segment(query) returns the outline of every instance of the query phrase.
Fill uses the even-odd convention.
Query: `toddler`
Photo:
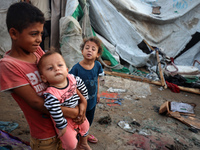
[[[89,123],[87,119],[81,124],[77,125],[71,118],[67,118],[63,117],[63,114],[60,106],[64,106],[74,108],[78,105],[80,99],[77,93],[77,88],[87,100],[88,98],[88,93],[84,83],[80,77],[76,76],[76,77],[68,73],[68,69],[65,63],[64,59],[59,53],[55,52],[49,51],[42,56],[38,64],[38,67],[42,81],[48,84],[48,88],[43,94],[45,98],[45,107],[48,109],[55,124],[57,133],[62,142],[63,149],[75,149],[77,145],[77,149],[91,150],[91,149],[87,142],[87,137],[89,129]],[[81,135],[78,145],[77,144],[77,131]],[[82,111],[84,110],[79,110]]]

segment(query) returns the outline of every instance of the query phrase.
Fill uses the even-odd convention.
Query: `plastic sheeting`
[[[144,66],[147,62],[148,61],[151,54],[147,56],[147,54],[142,52],[137,46],[143,39],[137,32],[136,30],[126,18],[118,12],[116,8],[108,1],[104,0],[100,1],[92,1],[92,0],[88,3],[90,3],[90,13],[89,13],[91,21],[92,26],[96,32],[105,37],[110,43],[116,47],[116,51],[120,56],[121,58],[125,60],[132,65],[139,67]]]
[[[79,54],[80,56],[79,58],[83,56],[79,53],[77,53],[77,48],[80,44],[80,40],[78,42],[70,39],[74,39],[74,35],[75,36],[79,35],[79,39],[80,39],[82,34],[82,38],[94,36],[102,37],[101,36],[94,32],[93,28],[91,26],[89,15],[89,5],[83,0],[79,5],[79,2],[74,0],[68,0],[66,7],[66,10],[65,17],[62,18],[60,22],[61,33],[59,34],[63,35],[60,37],[61,45],[61,51],[69,68],[80,61],[80,59],[73,59],[75,55],[77,58]],[[117,58],[112,55],[113,54],[116,54],[114,50],[114,53],[111,49],[109,52],[107,48],[112,46],[107,41],[102,38],[101,39],[103,42],[103,52],[101,56],[100,62],[103,63],[102,59],[108,60],[111,62],[111,66],[108,66],[105,64],[108,67],[114,71],[118,72],[129,73],[129,70],[123,66],[119,63],[119,56],[117,57],[118,61],[114,58]],[[71,34],[71,28],[76,28],[75,25],[74,27],[75,23],[80,25],[80,32],[76,34]],[[66,22],[61,21],[64,20],[68,21],[70,17],[71,18],[74,17],[74,23],[71,24],[66,26]],[[71,47],[67,46],[71,44]],[[110,51],[112,51],[112,54],[110,53]]]
[[[6,23],[6,15],[8,7],[12,4],[19,1],[20,0],[1,0],[0,3],[0,23],[1,21],[0,26],[0,55],[2,55],[8,50],[11,48],[11,39],[8,33]]]
[[[89,4],[89,15],[91,24],[94,30],[102,37],[105,45],[109,45],[107,48],[112,46],[112,54],[116,54],[116,51],[120,57],[135,67],[141,67],[147,65],[150,59],[155,58],[155,53],[147,54],[138,48],[138,44],[143,40],[147,41],[152,46],[160,48],[168,57],[176,57],[185,47],[188,42],[192,39],[192,35],[200,31],[200,1],[194,0],[122,0],[103,0],[99,1],[95,0],[87,0]],[[11,41],[6,29],[5,22],[6,9],[9,5],[18,0],[0,0],[0,17],[1,21],[0,30],[0,54],[10,49],[10,45]],[[181,55],[174,62],[181,65],[192,65],[194,60],[195,59],[200,60],[200,45],[198,43]],[[79,2],[85,2],[86,0],[67,0],[65,16],[72,16],[79,5]],[[152,8],[160,5],[160,15],[152,14]],[[78,43],[75,47],[79,46]],[[116,58],[119,56],[113,56]]]
[[[2,130],[0,130],[0,150],[32,150],[29,144],[29,142],[24,141],[19,138],[12,135]]]
[[[112,44],[116,47],[116,50],[120,57],[136,67],[144,66],[149,58],[149,55],[144,54],[137,46],[144,38],[150,45],[163,49],[162,50],[167,56],[174,57],[182,51],[186,45],[191,39],[193,34],[200,31],[200,21],[199,23],[200,15],[200,1],[190,0],[124,0],[109,0],[111,1],[103,0],[99,1],[93,0],[89,0],[90,6],[90,17],[92,26],[97,32],[108,40]],[[156,15],[152,14],[152,6],[161,6],[161,15]]]
[[[176,59],[175,59],[174,63],[177,65],[183,65],[184,63],[184,66],[192,66],[194,62],[194,60],[196,60],[200,61],[200,42],[198,42],[198,43],[184,53],[179,57]],[[200,66],[197,62],[197,64],[195,64],[195,68],[196,66],[200,71]]]
[[[75,19],[71,16],[66,16],[68,17],[62,17],[60,20],[60,36],[61,50],[62,56],[63,56],[67,66],[69,69],[75,64],[83,59],[82,54],[80,48],[80,44],[81,44],[83,40],[82,39],[82,30],[77,20]]]

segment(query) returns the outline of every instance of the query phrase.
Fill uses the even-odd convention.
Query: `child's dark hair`
[[[36,7],[28,3],[24,2],[19,2],[12,4],[9,8],[7,13],[6,22],[8,31],[11,29],[9,28],[14,28],[20,32],[20,33],[25,29],[30,26],[30,24],[39,22],[43,24],[45,23],[45,21],[44,14]]]
[[[40,74],[42,74],[41,70],[43,69],[41,68],[42,66],[43,59],[51,55],[56,54],[60,54],[62,56],[61,54],[55,51],[49,51],[47,52],[43,55],[42,56],[39,61],[37,65],[38,69]],[[64,59],[64,58],[63,57],[63,59]]]
[[[101,55],[103,51],[102,47],[102,43],[101,40],[96,37],[89,37],[91,38],[87,38],[83,39],[83,43],[80,45],[80,49],[83,50],[86,43],[86,42],[90,41],[96,43],[96,44],[98,47],[98,53]]]

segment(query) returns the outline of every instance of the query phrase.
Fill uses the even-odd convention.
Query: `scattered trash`
[[[119,101],[109,101],[111,102],[106,102],[106,104],[114,104],[121,105],[121,102]]]
[[[192,138],[193,143],[197,146],[200,147],[200,140],[196,139],[197,138]]]
[[[124,93],[128,90],[124,89],[118,89],[110,87],[107,91],[113,93],[113,92],[120,93]]]
[[[180,93],[180,88],[178,87],[179,86],[173,83],[171,83],[167,81],[166,82],[167,86],[172,92],[176,93]]]
[[[0,129],[5,131],[9,133],[18,127],[18,123],[9,122],[1,121],[0,122]]]
[[[137,96],[140,98],[144,98],[145,100],[146,96]]]
[[[195,115],[194,113],[190,113],[193,112],[195,111],[187,108],[190,106],[190,108],[193,107],[193,110],[195,108],[196,104],[183,103],[185,104],[180,103],[170,102],[168,101],[166,102],[160,106],[159,113],[160,114],[165,114],[178,120],[190,127],[192,127],[196,129],[200,129],[200,121],[199,119],[194,117]],[[173,108],[173,111],[170,109]]]
[[[125,99],[119,97],[121,96],[117,93],[113,93],[103,92],[100,94],[100,98],[101,98],[106,100],[106,104],[109,106],[117,106],[121,105],[121,101]]]
[[[153,8],[152,10],[152,14],[160,15],[161,14],[160,10],[161,6],[154,6],[151,8]]]
[[[102,125],[103,124],[105,124],[110,125],[112,121],[110,115],[104,117],[100,119],[99,120],[98,122]]]
[[[179,112],[190,113],[194,113],[194,107],[196,107],[191,105],[191,104],[176,102],[172,102],[170,103],[171,105],[171,111],[174,112],[178,111]]]
[[[160,129],[156,127],[152,126],[148,126],[148,125],[143,128],[148,129],[149,129],[155,132],[162,133]]]
[[[158,88],[158,90],[163,91],[164,89],[162,86]]]
[[[155,112],[159,113],[159,111],[160,107],[154,105],[153,107],[154,111]]]
[[[169,75],[173,76],[178,74],[184,77],[193,78],[199,75],[200,73],[200,72],[198,68],[194,66],[181,66],[175,65],[172,61],[171,64],[169,64],[165,67],[164,72],[168,77]]]
[[[189,149],[188,145],[185,144],[178,139],[176,138],[174,139],[175,147],[173,148],[176,148],[171,150],[188,150]]]
[[[0,130],[0,150],[31,150],[31,148],[29,142],[24,141],[21,139],[15,136],[14,136],[7,132],[2,130]]]
[[[143,135],[145,136],[150,135],[149,131],[144,129],[143,129],[139,131],[138,134]]]
[[[133,121],[130,123],[139,127],[140,125],[138,122],[134,121]]]
[[[127,123],[124,121],[119,121],[118,124],[118,126],[125,130],[126,131],[131,133],[135,133],[136,131],[136,129],[132,127]]]
[[[158,76],[155,72],[151,72],[145,76],[147,78],[151,80],[158,81],[160,80]]]
[[[169,144],[165,145],[165,149],[166,148],[169,150],[187,150],[188,148],[187,144],[186,146],[185,146],[175,143],[175,145],[171,145]]]
[[[115,98],[103,97],[99,97],[103,99],[114,100],[121,101],[125,99],[121,98]]]
[[[192,131],[194,133],[198,133],[198,130],[192,127],[191,126],[188,130]]]
[[[115,98],[118,98],[119,94],[117,93],[113,93],[105,92],[101,92],[100,95],[100,97]]]
[[[104,86],[109,88],[112,87],[112,89],[122,89],[123,93],[124,92],[126,88],[127,91],[126,92],[127,95],[131,95],[134,94],[136,96],[146,96],[151,95],[151,91],[150,86],[148,83],[143,82],[143,79],[145,78],[141,78],[142,82],[134,81],[135,80],[126,79],[125,77],[121,78],[117,77],[113,77],[116,76],[120,76],[117,74],[114,73],[116,72],[111,72],[113,73],[109,75],[114,75],[115,76],[110,76],[105,76],[105,81],[106,81]],[[126,75],[125,76],[127,75],[123,73],[122,75]],[[110,74],[107,71],[108,75]],[[118,92],[120,91],[115,91]]]
[[[136,100],[140,100],[140,97],[136,97],[135,95],[134,99]]]

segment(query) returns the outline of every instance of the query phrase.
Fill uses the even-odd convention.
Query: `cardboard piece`
[[[177,102],[170,102],[171,110],[172,112],[176,112],[176,111],[184,113],[189,113],[194,114],[194,105],[189,104],[185,103]]]
[[[170,117],[174,118],[180,121],[190,127],[192,127],[200,130],[200,120],[197,118],[195,118],[195,114],[190,112],[192,111],[191,110],[188,112],[187,113],[183,112],[179,112],[178,110],[179,109],[181,108],[185,108],[183,109],[190,107],[191,109],[191,107],[195,108],[196,104],[190,103],[191,104],[187,103],[183,103],[185,104],[181,106],[184,106],[184,107],[179,107],[180,105],[180,103],[177,103],[177,107],[175,108],[178,108],[176,111],[173,112],[171,109],[171,102],[168,101],[166,102],[160,106],[159,113],[160,114],[165,114]],[[172,104],[175,105],[175,104],[176,103]],[[186,107],[185,106],[188,106]]]
[[[103,92],[101,92],[100,97],[100,98],[103,97],[106,99],[106,104],[109,106],[117,106],[121,105],[119,103],[115,103],[118,102],[113,99],[118,99],[119,98],[119,94],[117,93]]]

